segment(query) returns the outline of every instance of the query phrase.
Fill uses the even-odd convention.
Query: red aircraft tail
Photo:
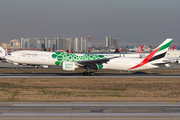
[[[122,50],[122,47],[121,47],[117,50],[120,51]]]
[[[136,53],[141,53],[143,49],[144,45],[142,45],[138,50]]]
[[[175,48],[175,44],[171,49],[172,52]]]

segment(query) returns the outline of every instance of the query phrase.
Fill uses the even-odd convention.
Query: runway
[[[117,73],[95,73],[95,75],[93,76],[83,76],[82,73],[57,73],[59,74],[55,73],[6,73],[8,74],[3,73],[5,74],[0,74],[0,78],[89,78],[87,79],[92,78],[180,78],[180,74],[156,74],[140,73],[125,74]]]
[[[15,119],[22,120],[26,119],[31,120],[45,120],[43,119],[51,120],[55,120],[59,119],[66,120],[91,120],[89,119],[98,120],[127,120],[131,119],[136,120],[147,120],[151,119],[170,120],[176,120],[180,119],[180,102],[0,102],[0,119],[6,120],[10,120]]]

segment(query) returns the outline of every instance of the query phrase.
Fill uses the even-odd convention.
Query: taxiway
[[[26,119],[31,120],[37,119],[35,120],[45,120],[43,119],[52,120],[62,119],[65,120],[91,120],[89,119],[98,120],[122,120],[122,119],[126,120],[130,119],[137,120],[153,119],[172,120],[176,120],[180,119],[180,102],[0,102],[0,119],[6,120],[10,120],[15,119],[22,120]]]
[[[82,73],[57,73],[59,74],[55,73],[28,73],[30,74],[26,73],[9,73],[11,74],[7,73],[8,74],[3,73],[5,74],[0,74],[0,78],[180,78],[180,74],[151,74],[145,73],[147,74],[141,73],[124,74],[118,73],[95,73],[95,75],[93,76],[83,76]]]

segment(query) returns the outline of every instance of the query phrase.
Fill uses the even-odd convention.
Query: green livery
[[[73,53],[69,53],[55,52],[55,54],[52,54],[52,58],[55,59],[56,59],[58,60],[54,63],[57,65],[62,65],[63,62],[70,61],[74,62],[77,61],[93,60],[99,59],[103,59],[107,58],[103,55],[99,55],[89,54],[84,54],[81,56],[79,56]],[[100,65],[98,67],[99,69],[103,69],[101,68],[104,66]]]

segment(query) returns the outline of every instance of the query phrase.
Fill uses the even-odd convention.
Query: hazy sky
[[[155,43],[159,44],[168,37],[172,37],[174,39],[174,43],[180,44],[180,0],[0,0],[0,41],[8,42],[12,39],[29,38],[61,37],[63,37],[62,34],[65,33],[65,37],[88,37],[88,35],[92,35],[92,41],[98,41],[105,40],[105,35],[111,34],[114,38],[118,38],[120,42],[121,41],[147,43]]]

